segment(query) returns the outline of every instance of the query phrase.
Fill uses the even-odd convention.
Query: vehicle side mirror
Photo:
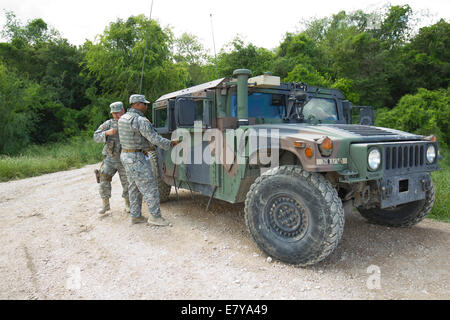
[[[373,108],[369,106],[352,106],[352,109],[356,108],[360,110],[359,115],[360,120],[359,121],[360,125],[364,125],[373,126],[374,124],[374,120],[375,120]],[[351,123],[352,123],[352,121],[348,122]]]
[[[343,103],[342,104],[344,116],[346,120],[347,124],[352,124],[352,110],[353,106],[351,102],[347,100],[345,100],[341,102]]]
[[[372,107],[368,107],[364,106],[365,107],[360,107],[360,124],[362,125],[366,125],[373,126],[374,124],[374,112]]]

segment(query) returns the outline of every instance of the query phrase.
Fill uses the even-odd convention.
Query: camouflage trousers
[[[102,199],[107,198],[111,198],[111,181],[116,172],[118,172],[123,190],[122,195],[123,198],[128,198],[129,184],[127,178],[126,172],[121,162],[119,157],[106,156],[102,165],[100,172],[101,173],[100,178],[99,192]]]
[[[121,153],[121,159],[126,171],[129,183],[130,212],[132,217],[137,217],[141,215],[142,199],[146,201],[150,213],[156,217],[161,216],[160,203],[160,197],[157,182],[155,178],[149,161],[145,159],[144,153],[137,152],[139,153]]]

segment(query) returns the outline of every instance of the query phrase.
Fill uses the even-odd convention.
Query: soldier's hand
[[[171,144],[170,142],[171,147],[174,147],[180,143],[181,143],[181,140],[179,139],[178,139],[171,140]]]
[[[105,133],[106,136],[115,135],[117,133],[117,129],[113,129],[115,128],[109,130],[108,129]]]

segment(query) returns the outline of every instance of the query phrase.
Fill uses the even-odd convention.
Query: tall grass
[[[75,137],[69,141],[40,146],[30,146],[19,155],[11,157],[9,156],[0,156],[0,181],[6,181],[41,175],[43,174],[82,167],[83,165],[95,163],[101,161],[102,157],[101,152],[102,148],[102,144],[95,143],[92,138],[84,137]]]
[[[439,166],[443,169],[432,173],[432,178],[435,188],[435,202],[432,210],[429,216],[430,218],[448,222],[450,222],[450,151],[447,149],[441,149],[440,152],[443,157],[443,160],[439,162]]]

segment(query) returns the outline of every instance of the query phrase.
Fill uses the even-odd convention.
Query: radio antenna
[[[210,14],[211,26],[212,35],[213,41],[213,46],[214,50],[215,60],[216,69],[217,79],[219,79],[218,67],[217,63],[217,59],[215,43],[214,35],[213,24],[212,14]]]
[[[152,0],[151,4],[149,22],[149,27],[146,31],[145,37],[144,54],[142,64],[142,68],[141,73],[139,90],[139,94],[142,94],[142,85],[144,70],[146,54],[146,51],[148,39],[148,32],[151,26],[151,21],[153,4],[153,0]]]

